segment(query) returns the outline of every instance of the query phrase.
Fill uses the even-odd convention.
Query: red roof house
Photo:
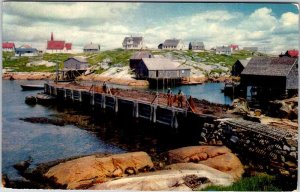
[[[58,40],[54,40],[54,37],[52,32],[51,34],[51,40],[47,41],[47,50],[57,51],[70,50],[72,49],[72,43],[65,43],[65,41]]]
[[[2,46],[3,51],[10,50],[14,50],[15,48],[15,44],[10,42],[4,42],[3,41]]]
[[[294,50],[296,49],[292,50],[288,50],[287,53],[290,57],[298,57],[299,52],[297,51],[299,50]]]
[[[235,44],[231,44],[230,47],[232,51],[237,50],[239,50],[239,46]]]
[[[66,50],[71,50],[72,48],[72,43],[65,43],[65,46]]]

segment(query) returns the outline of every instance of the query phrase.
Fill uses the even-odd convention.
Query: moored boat
[[[20,85],[23,91],[24,89],[24,91],[27,90],[43,90],[44,89],[44,85],[34,84],[27,84],[23,85]]]

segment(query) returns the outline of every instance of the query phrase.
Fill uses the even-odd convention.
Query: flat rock
[[[241,177],[244,172],[244,169],[242,164],[238,158],[231,152],[231,150],[224,146],[218,147],[220,146],[190,146],[168,151],[168,157],[169,163],[182,163],[193,162],[203,164],[213,168],[232,175],[236,179],[242,178]]]
[[[101,183],[109,180],[115,177],[120,177],[125,174],[125,170],[129,168],[135,170],[136,173],[146,168],[153,168],[153,163],[150,157],[147,153],[143,152],[132,152],[134,153],[129,153],[112,155],[107,157],[97,157],[97,155],[93,155],[84,157],[61,163],[53,167],[51,167],[45,175],[48,178],[54,178],[58,184],[65,185],[67,186],[67,189],[75,189],[86,188],[90,186],[94,183]]]
[[[149,191],[184,191],[199,190],[204,188],[209,185],[215,185],[228,186],[232,184],[234,180],[232,176],[230,175],[204,165],[191,163],[184,163],[180,164],[175,164],[167,167],[171,170],[164,170],[146,173],[142,173],[138,175],[119,179],[106,182],[105,183],[97,184],[88,189],[99,190],[126,190]]]

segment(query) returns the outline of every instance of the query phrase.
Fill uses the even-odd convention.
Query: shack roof
[[[75,56],[73,57],[71,57],[64,61],[66,61],[72,59],[74,59],[82,63],[87,63],[87,61],[85,57]]]
[[[164,41],[163,46],[169,46],[167,47],[172,46],[177,46],[181,40],[182,39],[168,39]]]
[[[250,60],[245,59],[241,59],[239,60],[241,64],[242,64],[244,68],[246,67]]]
[[[249,75],[268,76],[287,76],[295,63],[297,63],[297,58],[287,57],[270,57],[262,56],[260,57],[255,57],[250,60],[246,67],[242,72],[241,74],[244,75]]]
[[[99,44],[95,44],[92,43],[85,45],[83,49],[86,50],[100,50],[100,45]]]
[[[186,67],[179,66],[182,65],[179,63],[166,58],[143,58],[142,60],[146,66],[148,70],[190,70],[190,68]]]
[[[129,44],[138,45],[143,41],[143,37],[125,37],[123,41],[123,45]]]
[[[136,59],[149,58],[153,57],[151,53],[147,51],[141,51],[137,52],[133,55],[132,56],[130,59]]]

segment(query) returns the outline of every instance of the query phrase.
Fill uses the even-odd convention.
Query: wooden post
[[[82,102],[82,91],[80,89],[79,94],[79,101]]]
[[[102,106],[102,108],[105,109],[106,108],[106,104],[105,101],[106,103],[106,98],[104,94],[100,95],[103,96],[101,98],[102,102],[101,100]]]
[[[115,113],[118,113],[118,99],[119,98],[115,97]]]
[[[74,97],[73,88],[71,91],[71,95],[72,101],[74,101]]]
[[[68,98],[67,97],[66,93],[66,89],[64,89],[64,99]]]
[[[155,124],[156,122],[156,112],[157,106],[155,105],[153,105],[153,116],[152,120]]]

